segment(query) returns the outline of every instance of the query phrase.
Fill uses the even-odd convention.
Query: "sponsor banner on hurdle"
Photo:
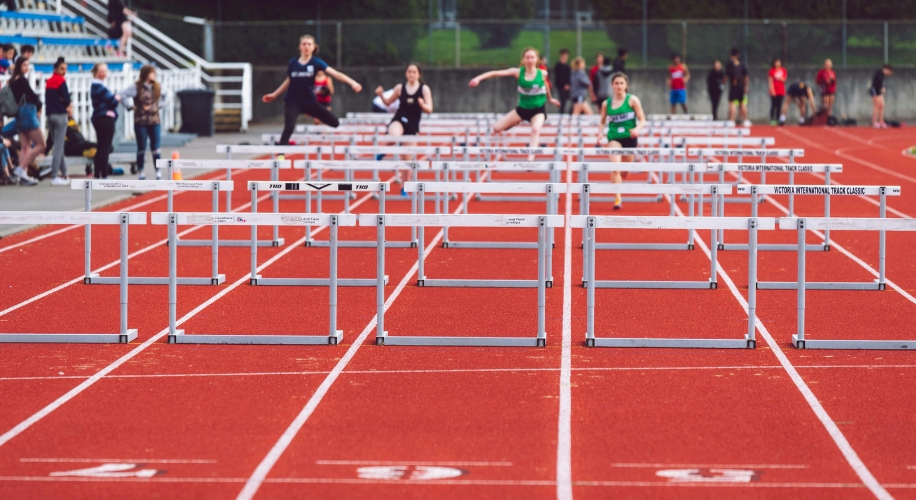
[[[266,154],[277,155],[282,154],[286,155],[295,154],[312,154],[317,153],[322,150],[321,146],[278,145],[277,145],[216,145],[216,153],[235,154]],[[329,152],[325,146],[324,152]]]
[[[418,169],[426,162],[406,161],[361,161],[357,160],[343,161],[311,160],[297,160],[293,163],[295,168],[300,169],[344,171],[345,170],[361,170],[365,171],[380,170],[386,171],[395,170],[413,170]]]
[[[900,196],[901,190],[900,186],[861,186],[839,185],[822,186],[816,185],[759,185],[755,186],[747,185],[739,185],[737,188],[737,194],[750,194],[754,187],[758,194],[779,195],[787,195],[791,194],[800,195],[850,196],[877,196],[883,194],[890,196]]]
[[[656,347],[679,348],[756,348],[756,297],[757,259],[756,243],[758,230],[774,230],[776,223],[775,218],[711,217],[635,217],[593,216],[581,215],[571,217],[569,222],[572,227],[582,228],[590,234],[586,251],[589,256],[587,274],[587,312],[586,345],[601,347]],[[711,247],[711,284],[717,272],[717,259],[715,240],[717,231],[727,229],[748,231],[750,244],[749,259],[748,327],[742,339],[694,339],[672,338],[598,338],[595,332],[594,318],[596,304],[595,291],[601,281],[596,280],[595,233],[598,228],[619,229],[677,229],[710,230],[713,243]],[[708,286],[704,288],[716,288]]]
[[[174,190],[201,191],[225,191],[233,189],[233,181],[220,181],[206,180],[202,181],[190,180],[98,180],[72,179],[71,184],[71,190],[82,190],[88,188],[95,190],[133,191]]]
[[[582,172],[657,172],[674,173],[707,172],[707,164],[704,162],[687,162],[685,163],[675,162],[608,162],[570,162],[569,166],[574,170]]]
[[[222,159],[218,160],[167,160],[159,159],[156,164],[157,168],[166,169],[190,170],[195,169],[287,169],[292,167],[292,162],[289,160],[226,160]]]
[[[916,232],[916,219],[897,218],[893,219],[881,218],[781,218],[778,226],[782,230],[795,230],[798,234],[798,276],[794,288],[797,292],[797,333],[792,336],[794,347],[801,349],[837,349],[910,350],[916,349],[916,340],[832,339],[808,339],[805,330],[806,290],[813,288],[811,283],[806,281],[806,251],[805,237],[807,231],[856,231],[879,232],[883,245],[884,235],[886,231]],[[885,284],[885,256],[882,252],[879,258],[879,271],[878,285]]]
[[[647,120],[657,121],[674,120],[699,121],[705,121],[712,122],[714,119],[711,114],[682,114],[678,115],[676,114],[648,114]]]
[[[390,154],[395,155],[399,154],[412,155],[447,155],[451,154],[451,147],[447,146],[429,146],[425,147],[421,146],[335,146],[335,153],[342,154],[356,155],[381,154]]]
[[[119,333],[0,333],[0,343],[128,343],[136,339],[138,334],[138,330],[128,328],[128,303],[129,275],[128,271],[129,253],[129,226],[147,224],[147,214],[143,212],[82,212],[58,212],[25,211],[21,212],[0,212],[0,225],[18,225],[22,224],[39,225],[56,225],[91,224],[120,225],[119,244],[119,276],[116,281],[120,285],[119,308]]]
[[[528,346],[533,347],[546,345],[546,253],[548,228],[563,227],[563,215],[489,214],[418,214],[412,215],[390,214],[362,214],[359,219],[360,225],[377,227],[377,265],[378,269],[377,300],[377,333],[376,342],[380,345],[478,346]],[[529,337],[400,336],[390,334],[384,328],[385,306],[384,277],[384,248],[385,228],[389,226],[419,226],[421,231],[427,226],[450,227],[499,227],[536,228],[538,233],[537,297],[537,311],[538,325],[536,335]],[[517,287],[520,280],[470,280],[448,279],[431,280],[426,277],[424,267],[424,245],[420,244],[418,248],[418,286],[476,287]]]
[[[754,157],[781,157],[785,158],[792,157],[796,158],[804,156],[804,149],[742,149],[720,148],[688,148],[688,156],[707,157],[741,157],[745,156]]]
[[[566,155],[601,156],[683,156],[687,154],[687,150],[682,148],[604,148],[584,148],[565,148],[561,154]]]
[[[302,181],[284,182],[262,181],[248,181],[248,190],[255,188],[260,191],[299,191],[303,192],[310,191],[315,192],[327,190],[332,191],[382,192],[388,190],[388,184],[376,182],[358,182],[354,183],[348,182],[308,182]]]
[[[508,161],[504,162],[466,161],[434,161],[429,163],[430,170],[477,171],[510,171],[533,172],[549,172],[564,164],[555,162],[514,162]]]
[[[707,163],[709,171],[738,172],[754,172],[758,173],[763,172],[808,173],[824,173],[828,172],[839,173],[843,171],[843,164],[810,164],[782,163],[778,164],[760,163]]]

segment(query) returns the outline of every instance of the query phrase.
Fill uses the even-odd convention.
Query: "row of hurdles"
[[[724,217],[717,202],[711,203],[711,215],[619,217],[582,214],[566,218],[556,214],[466,214],[467,196],[455,213],[424,214],[423,196],[431,192],[458,193],[509,193],[579,194],[628,192],[662,195],[672,199],[678,195],[709,196],[711,201],[733,191],[731,185],[506,183],[501,184],[410,182],[404,187],[419,197],[417,214],[393,214],[257,213],[258,194],[263,191],[315,191],[329,188],[341,192],[385,193],[387,183],[336,183],[322,187],[303,182],[249,181],[247,185],[252,194],[251,212],[155,212],[149,217],[152,224],[168,226],[169,266],[168,277],[131,277],[128,272],[128,226],[148,223],[146,213],[74,212],[0,212],[1,224],[83,224],[88,232],[94,224],[118,224],[121,229],[120,275],[116,278],[100,278],[90,272],[91,241],[86,239],[86,284],[118,284],[120,288],[120,329],[118,334],[0,334],[1,342],[131,342],[138,332],[128,328],[127,311],[128,288],[133,285],[165,285],[169,286],[170,343],[289,344],[338,344],[343,334],[336,328],[338,286],[376,286],[377,294],[378,344],[394,345],[546,346],[545,309],[547,288],[552,285],[552,231],[565,225],[585,231],[583,282],[588,291],[588,325],[585,338],[588,346],[747,348],[756,347],[756,289],[761,288],[795,288],[798,294],[798,332],[792,341],[800,348],[908,349],[912,342],[888,340],[808,340],[803,333],[806,289],[884,290],[884,236],[887,231],[916,231],[914,220],[878,218],[853,219],[824,217]],[[538,329],[530,337],[425,337],[389,335],[384,328],[386,231],[388,227],[409,227],[417,233],[415,246],[418,252],[417,286],[431,287],[538,288]],[[718,235],[723,231],[747,231],[748,271],[748,332],[739,339],[599,338],[594,330],[595,288],[652,288],[715,289],[717,285],[717,251],[723,248]],[[254,286],[328,286],[330,329],[327,335],[187,335],[176,326],[178,285],[218,284],[225,278],[217,272],[219,226],[251,226],[250,240],[236,240],[235,246],[248,245],[251,256],[250,284]],[[651,281],[600,281],[595,278],[597,229],[686,230],[692,236],[695,231],[710,230],[711,269],[708,281],[659,282]],[[537,242],[515,242],[503,247],[491,241],[467,246],[481,248],[532,248],[538,251],[537,279],[519,280],[429,279],[424,270],[424,228],[475,227],[530,228],[537,230]],[[877,283],[812,283],[805,280],[806,231],[849,230],[879,232],[881,242],[881,274]],[[328,278],[264,278],[257,273],[258,226],[301,226],[313,236],[321,229],[329,229],[330,266]],[[778,228],[798,232],[798,282],[767,285],[757,279],[758,233]],[[377,240],[360,245],[377,249],[377,277],[344,280],[337,277],[338,228],[358,225],[376,227]],[[177,275],[178,225],[211,225],[212,277],[186,278]],[[883,208],[886,196],[901,194],[897,186],[792,186],[796,194],[880,196]],[[140,181],[147,190],[161,188],[198,190],[216,193],[232,188],[231,181]],[[791,187],[750,185],[747,192],[760,195],[762,187],[778,194]],[[104,183],[110,181],[73,181],[76,189],[80,183]]]

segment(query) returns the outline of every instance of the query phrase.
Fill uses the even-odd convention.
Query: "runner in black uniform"
[[[433,109],[431,90],[421,79],[421,71],[417,64],[412,64],[407,67],[406,74],[406,83],[396,85],[390,95],[386,99],[383,87],[379,86],[376,90],[376,94],[380,97],[386,106],[392,104],[395,100],[399,100],[399,107],[393,119],[388,126],[388,135],[396,136],[405,135],[418,135],[419,127],[422,113],[432,113]]]
[[[886,64],[875,73],[869,92],[873,100],[873,105],[872,124],[873,128],[888,128],[884,120],[885,102],[884,96],[886,92],[886,88],[884,85],[884,79],[893,73],[893,66]]]
[[[300,38],[300,57],[291,59],[288,66],[286,79],[277,90],[262,97],[263,103],[269,103],[273,101],[281,94],[286,92],[285,100],[284,129],[280,139],[280,145],[288,145],[289,139],[295,128],[296,121],[299,115],[306,114],[315,118],[326,124],[336,128],[339,124],[337,117],[318,102],[313,90],[315,77],[319,71],[323,71],[329,76],[350,85],[355,92],[361,92],[362,86],[351,78],[330,67],[323,60],[313,56],[320,49],[311,35],[305,35]]]

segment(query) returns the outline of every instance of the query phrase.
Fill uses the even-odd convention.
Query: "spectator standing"
[[[7,43],[2,45],[2,58],[0,58],[0,75],[4,75],[10,73],[10,68],[13,64],[15,60],[16,56],[16,49],[11,43]]]
[[[121,0],[108,0],[108,12],[107,19],[110,25],[108,32],[109,38],[113,40],[119,40],[117,55],[122,56],[126,55],[126,46],[132,34],[132,29],[130,21],[130,17],[137,17],[135,12],[126,8]]]
[[[161,158],[160,141],[161,143],[160,107],[162,103],[161,85],[156,79],[157,74],[155,66],[146,65],[141,68],[138,79],[134,84],[120,93],[121,100],[133,99],[134,123],[134,128],[137,145],[137,162],[138,180],[146,180],[145,169],[145,161],[147,142],[148,141],[157,180],[163,178],[156,162]]]
[[[568,63],[570,54],[568,49],[564,48],[560,50],[558,62],[554,65],[554,83],[559,93],[560,109],[560,115],[565,112],[567,103],[570,99],[571,85],[571,70]]]
[[[18,9],[17,5],[16,0],[3,0],[3,2],[6,6],[7,7],[7,11],[14,12]]]
[[[609,59],[604,59],[603,65],[598,71],[595,76],[593,84],[595,94],[597,102],[601,105],[613,94],[612,83],[612,79],[614,72],[612,66],[612,61]]]
[[[713,120],[718,120],[718,110],[722,94],[725,88],[724,82],[726,78],[720,60],[715,60],[707,76],[707,90],[710,98]]]
[[[675,114],[677,105],[680,104],[685,114],[688,114],[686,85],[690,78],[690,72],[686,65],[681,62],[681,57],[677,54],[673,54],[671,58],[672,63],[669,67],[669,74],[667,81],[670,90],[670,94],[669,98],[671,107],[671,114]]]
[[[613,72],[626,74],[626,68],[625,70],[626,63],[628,56],[628,49],[624,48],[619,48],[617,52],[618,54],[617,58],[613,61]]]
[[[59,57],[53,67],[53,73],[46,83],[45,96],[48,130],[48,141],[54,144],[52,151],[52,178],[50,182],[52,186],[69,186],[65,159],[65,141],[68,125],[68,108],[71,103],[71,98],[65,77],[68,68],[64,58]]]
[[[20,56],[15,63],[12,76],[9,84],[14,98],[20,105],[16,120],[20,141],[19,166],[13,171],[14,175],[20,178],[20,183],[33,184],[38,183],[27,174],[29,166],[39,154],[43,153],[45,148],[45,140],[40,127],[39,115],[42,109],[42,104],[39,98],[32,89],[26,76],[30,70],[30,64],[27,58]]]
[[[109,156],[111,152],[115,131],[115,125],[118,115],[117,110],[121,97],[112,93],[105,85],[104,81],[108,73],[107,64],[101,63],[95,65],[91,70],[93,77],[90,88],[90,95],[93,109],[91,121],[97,135],[97,150],[94,160],[94,177],[98,179],[106,179],[109,174]]]
[[[886,87],[884,85],[885,77],[893,74],[893,66],[886,64],[874,74],[871,86],[869,92],[873,100],[873,105],[872,124],[874,128],[888,128],[884,120]]]
[[[769,92],[771,99],[771,104],[769,116],[771,125],[783,125],[785,121],[785,114],[783,110],[783,103],[785,98],[786,90],[785,83],[787,79],[787,70],[782,65],[781,58],[774,58],[771,64],[771,68],[768,74],[768,82]]]
[[[593,89],[597,89],[597,84],[596,77],[599,70],[604,66],[605,58],[604,53],[597,53],[595,57],[595,65],[591,68],[589,72],[589,76],[591,83]],[[595,104],[600,106],[601,102],[594,99],[592,100]]]
[[[729,114],[729,120],[733,120],[740,124],[749,125],[747,112],[748,88],[748,71],[745,64],[742,63],[739,56],[740,52],[738,48],[733,48],[730,55],[730,59],[726,67],[726,74],[729,87],[729,92],[728,99],[730,107]]]
[[[28,59],[32,58],[36,50],[34,46],[29,44],[25,44],[20,47],[21,53],[21,57]]]
[[[585,60],[581,57],[576,57],[572,63],[572,70],[570,92],[570,96],[572,104],[571,115],[585,114],[589,115],[594,114],[589,102],[593,93],[589,77],[585,70]]]
[[[823,68],[817,73],[816,82],[820,90],[823,107],[827,110],[827,117],[832,116],[832,112],[836,96],[836,86],[837,84],[836,75],[832,68],[832,63],[831,59],[825,59]]]

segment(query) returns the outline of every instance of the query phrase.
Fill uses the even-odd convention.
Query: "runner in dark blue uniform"
[[[287,145],[294,130],[297,118],[302,114],[307,114],[332,127],[336,127],[340,124],[338,118],[318,102],[313,90],[316,75],[319,71],[323,71],[329,76],[350,85],[355,92],[361,92],[362,86],[344,74],[330,67],[322,60],[313,56],[320,49],[311,35],[305,35],[300,38],[300,57],[290,60],[287,71],[287,78],[275,92],[263,96],[262,100],[265,104],[272,102],[281,94],[286,92],[285,101],[284,128],[280,141],[280,145]]]

